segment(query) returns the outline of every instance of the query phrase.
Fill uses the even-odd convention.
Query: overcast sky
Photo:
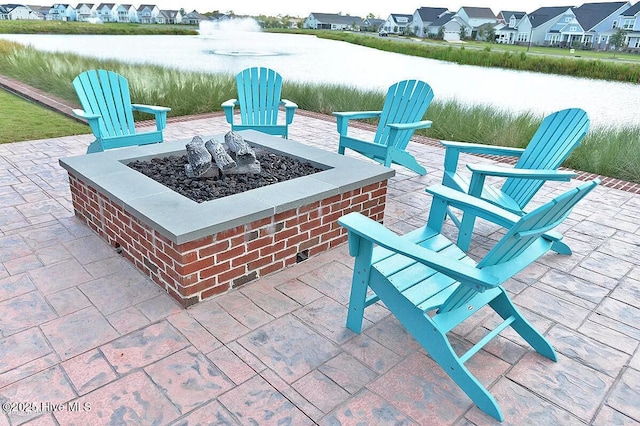
[[[304,17],[308,16],[311,12],[324,13],[340,13],[363,17],[371,13],[383,19],[387,18],[390,13],[411,14],[419,7],[443,7],[454,12],[463,6],[472,7],[489,7],[496,15],[500,10],[532,12],[540,7],[551,6],[578,6],[586,2],[561,2],[557,0],[528,0],[524,1],[504,0],[449,0],[433,1],[403,0],[396,2],[385,0],[322,0],[316,1],[282,0],[157,0],[148,4],[155,4],[162,9],[178,9],[183,8],[188,12],[195,10],[202,13],[217,10],[223,13],[231,11],[239,15],[266,15],[270,16],[285,15]]]

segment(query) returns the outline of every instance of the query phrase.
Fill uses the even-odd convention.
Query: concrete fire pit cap
[[[128,162],[172,155],[182,155],[186,152],[185,145],[192,139],[111,150],[104,152],[60,159],[59,163],[68,173],[105,194],[113,201],[142,222],[155,229],[177,244],[188,242],[228,229],[255,221],[336,195],[388,179],[396,172],[381,165],[341,155],[293,141],[250,130],[238,132],[251,145],[307,161],[325,170],[321,172],[206,202],[198,203],[187,198],[127,166]]]

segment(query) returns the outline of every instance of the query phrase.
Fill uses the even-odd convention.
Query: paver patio
[[[91,135],[0,145],[0,401],[17,410],[0,415],[0,425],[173,424],[345,424],[492,424],[496,421],[482,413],[411,338],[383,305],[373,305],[366,313],[364,332],[358,336],[345,328],[352,262],[345,245],[185,310],[73,216],[66,172],[57,164],[60,157],[84,154]],[[505,415],[505,424],[639,424],[640,411],[640,195],[600,186],[577,207],[560,229],[574,252],[570,257],[549,253],[505,285],[527,318],[548,337],[560,355],[557,364],[536,354],[508,329],[467,363],[470,369],[495,396]],[[442,180],[443,149],[413,142],[409,150],[429,169],[423,178],[401,168],[390,182],[385,224],[402,234],[425,223],[431,199],[423,189]],[[334,121],[301,112],[290,128],[290,138],[334,152],[338,139]],[[165,136],[168,141],[228,131],[221,115],[169,123]],[[476,343],[497,318],[479,314],[455,330],[455,343],[461,350]],[[496,226],[480,222],[471,252],[481,256],[502,232]],[[547,183],[536,199],[543,200],[572,186],[576,183]],[[44,413],[20,411],[26,403],[43,403]],[[473,162],[490,160],[466,157]]]

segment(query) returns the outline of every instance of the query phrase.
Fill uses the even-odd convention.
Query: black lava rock
[[[284,181],[316,173],[323,170],[307,162],[270,152],[260,152],[256,151],[256,156],[261,165],[261,172],[257,174],[221,175],[217,177],[188,178],[185,173],[185,166],[188,162],[186,155],[154,158],[149,161],[134,161],[128,164],[129,167],[166,186],[184,196],[199,203],[239,193]]]

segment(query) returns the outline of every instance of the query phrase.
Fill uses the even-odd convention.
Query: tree
[[[376,17],[373,13],[369,13],[366,17],[366,19],[375,19]]]
[[[436,37],[436,38],[440,40],[444,40],[444,35],[445,31],[443,26],[442,26],[440,27],[439,28]]]
[[[609,44],[614,50],[614,58],[616,53],[620,48],[624,46],[626,39],[626,32],[624,29],[620,28],[609,38]]]
[[[459,36],[461,41],[465,40],[466,36],[466,28],[463,26],[460,27]]]

